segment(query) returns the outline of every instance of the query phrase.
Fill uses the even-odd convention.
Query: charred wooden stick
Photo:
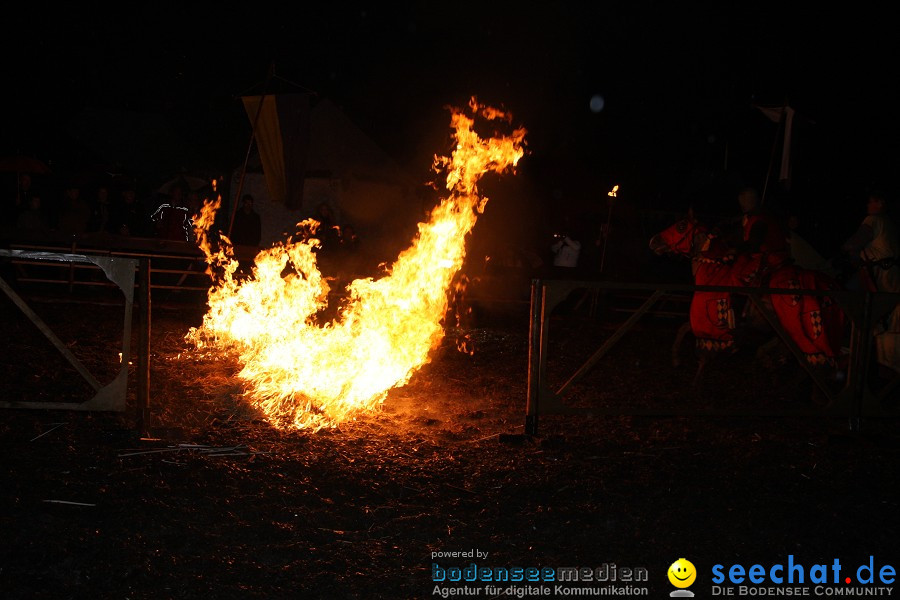
[[[46,499],[42,502],[46,503],[67,505],[80,506],[90,507],[94,507],[97,505],[93,503],[86,503],[69,501],[61,500],[50,499]]]
[[[33,442],[48,434],[62,426],[67,425],[67,423],[56,423],[52,428],[37,436],[31,439],[30,442]]]

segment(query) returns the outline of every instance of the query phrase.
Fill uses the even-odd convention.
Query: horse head
[[[690,256],[695,253],[696,240],[698,236],[707,234],[706,228],[696,220],[691,210],[686,217],[678,221],[652,237],[649,243],[650,249],[657,254],[671,253]]]

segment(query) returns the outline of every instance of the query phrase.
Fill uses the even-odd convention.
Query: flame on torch
[[[246,383],[246,395],[277,427],[312,428],[332,427],[380,406],[390,389],[405,385],[416,371],[429,361],[429,352],[440,344],[444,334],[442,322],[449,307],[451,284],[464,263],[466,239],[488,199],[478,194],[477,182],[485,173],[513,171],[524,152],[525,128],[515,129],[511,134],[482,138],[474,130],[475,119],[511,122],[512,117],[504,111],[481,105],[472,97],[466,110],[451,108],[451,125],[456,145],[450,157],[435,157],[434,171],[446,174],[446,196],[431,212],[427,222],[418,223],[418,234],[380,278],[356,279],[346,287],[346,298],[335,320],[322,324],[315,317],[328,303],[329,285],[317,267],[316,252],[320,242],[313,237],[297,241],[289,239],[257,254],[250,278],[239,280],[233,276],[238,266],[226,237],[221,237],[223,248],[213,253],[207,234],[222,199],[205,203],[195,233],[209,265],[221,272],[220,279],[208,293],[209,308],[200,327],[191,329],[185,338],[199,349],[209,348],[236,356],[242,368],[237,376]],[[308,220],[298,224],[299,228],[314,232],[318,222]]]

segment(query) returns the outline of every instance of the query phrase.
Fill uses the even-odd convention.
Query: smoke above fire
[[[466,108],[451,108],[450,128],[455,145],[450,157],[435,156],[434,171],[444,179],[445,194],[406,248],[380,276],[353,280],[347,287],[336,317],[322,324],[316,316],[328,306],[330,287],[317,265],[316,221],[308,220],[297,224],[310,235],[291,238],[257,254],[249,277],[236,277],[238,267],[227,238],[221,235],[218,249],[213,248],[208,234],[221,200],[206,202],[195,228],[198,244],[205,254],[215,282],[208,295],[208,309],[200,326],[190,330],[185,338],[197,348],[236,357],[241,367],[238,376],[244,383],[248,400],[266,414],[272,425],[291,429],[332,427],[379,407],[390,389],[405,385],[417,370],[428,362],[430,352],[441,344],[452,282],[464,263],[467,238],[489,199],[479,194],[477,183],[484,174],[513,171],[524,152],[526,129],[511,127],[512,117],[508,112],[479,104],[473,97]],[[481,137],[474,128],[493,130],[493,136]],[[503,134],[498,128],[513,129]]]

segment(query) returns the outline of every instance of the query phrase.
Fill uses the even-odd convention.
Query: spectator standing
[[[143,205],[137,198],[135,189],[127,186],[122,192],[118,202],[112,205],[109,220],[107,224],[107,231],[117,235],[140,237],[144,237],[149,234],[150,222]]]
[[[867,201],[867,214],[855,233],[842,246],[842,251],[848,254],[852,263],[859,267],[859,286],[870,291],[900,293],[900,239],[896,225],[887,213],[887,196],[880,191],[869,194]],[[900,373],[900,302],[887,315],[876,324],[875,335],[878,363],[884,367]]]
[[[572,280],[581,278],[581,270],[579,266],[582,245],[580,240],[576,239],[568,216],[561,230],[554,234],[554,241],[550,247],[553,257],[553,272],[555,278]],[[576,310],[582,303],[588,294],[586,288],[580,288],[573,291],[553,310],[558,313],[567,313]]]
[[[111,207],[109,189],[106,185],[101,185],[96,189],[96,194],[91,206],[91,214],[88,226],[88,231],[93,232],[103,232],[107,230],[107,225],[109,221]]]
[[[261,240],[261,218],[254,208],[254,197],[250,194],[244,194],[241,201],[241,205],[239,209],[235,214],[230,237],[232,244],[236,245],[255,246],[259,247]]]
[[[320,241],[321,247],[320,251],[329,252],[336,250],[340,243],[340,235],[334,213],[330,205],[326,202],[321,202],[317,207],[313,218],[321,224],[316,230],[315,235]]]
[[[338,265],[341,272],[341,278],[350,279],[356,278],[360,273],[361,265],[361,258],[359,250],[360,246],[360,240],[353,226],[349,223],[340,228],[339,255]]]
[[[359,238],[351,224],[345,224],[341,231],[341,246],[344,252],[350,254],[355,254],[359,248]]]
[[[26,232],[41,232],[48,229],[48,220],[39,195],[30,195],[27,201],[27,205],[20,211],[16,220],[16,228],[21,231]]]
[[[7,222],[15,222],[17,216],[20,212],[29,208],[30,204],[29,199],[36,193],[34,189],[32,175],[29,173],[23,172],[17,174],[16,185],[16,192],[11,204],[4,205],[4,216]]]
[[[562,233],[554,236],[555,240],[551,246],[551,250],[554,254],[553,265],[558,268],[573,269],[577,268],[581,249],[581,245],[580,241],[574,239],[567,233]]]
[[[88,230],[88,226],[91,215],[91,207],[81,194],[81,190],[77,183],[73,181],[67,184],[64,191],[62,203],[59,209],[58,215],[57,228],[62,233],[75,235],[84,233]]]

